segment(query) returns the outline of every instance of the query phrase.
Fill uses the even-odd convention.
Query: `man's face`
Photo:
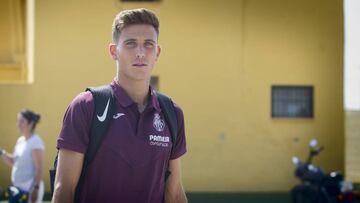
[[[149,25],[131,25],[123,29],[118,40],[118,44],[110,44],[110,52],[113,59],[117,61],[118,65],[118,77],[128,80],[135,81],[148,81],[150,77],[151,72],[157,60],[160,53],[160,48],[157,42],[157,34],[153,26]]]

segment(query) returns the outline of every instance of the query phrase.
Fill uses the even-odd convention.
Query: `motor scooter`
[[[350,181],[345,181],[342,173],[338,171],[334,171],[327,174],[319,167],[312,164],[313,158],[318,155],[324,150],[324,146],[318,146],[318,143],[316,139],[312,139],[309,144],[310,151],[306,161],[305,162],[301,160],[296,156],[292,157],[292,161],[295,166],[295,175],[301,182],[292,188],[291,192],[291,196],[294,203],[353,203],[355,202],[353,194],[353,185]]]

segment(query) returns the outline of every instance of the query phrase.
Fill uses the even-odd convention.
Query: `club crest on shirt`
[[[153,124],[154,128],[158,131],[160,132],[164,130],[165,126],[165,124],[164,120],[161,119],[159,114],[157,113],[154,114]]]

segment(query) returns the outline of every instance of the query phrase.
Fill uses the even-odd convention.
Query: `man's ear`
[[[110,43],[109,46],[109,52],[113,60],[116,60],[117,58],[117,45],[112,43]]]
[[[157,61],[159,57],[161,52],[161,48],[159,44],[157,47],[156,60]]]

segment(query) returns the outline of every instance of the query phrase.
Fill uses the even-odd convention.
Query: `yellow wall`
[[[111,25],[114,15],[121,9],[140,7],[147,7],[157,12],[161,20],[160,37],[162,53],[154,74],[159,76],[159,89],[172,96],[183,108],[186,118],[188,153],[183,159],[183,176],[185,188],[189,191],[286,191],[296,183],[290,157],[296,154],[304,158],[307,151],[307,142],[310,137],[316,137],[327,149],[315,161],[327,169],[343,169],[344,159],[344,134],[342,102],[342,79],[343,25],[341,0],[328,1],[324,0],[315,1],[258,0],[254,1],[240,0],[212,1],[206,0],[163,0],[159,3],[121,3],[111,0],[104,1],[86,0],[71,1],[37,0],[35,11],[35,83],[30,85],[0,85],[0,124],[1,146],[11,149],[17,137],[15,126],[17,112],[22,108],[27,107],[41,113],[43,117],[38,129],[46,143],[45,172],[49,168],[55,154],[55,141],[61,126],[63,114],[73,97],[87,86],[109,83],[115,74],[115,65],[108,55],[107,46],[111,38]],[[314,85],[315,95],[315,119],[271,119],[270,92],[272,84]],[[0,164],[0,185],[5,186],[8,182],[10,170]]]

